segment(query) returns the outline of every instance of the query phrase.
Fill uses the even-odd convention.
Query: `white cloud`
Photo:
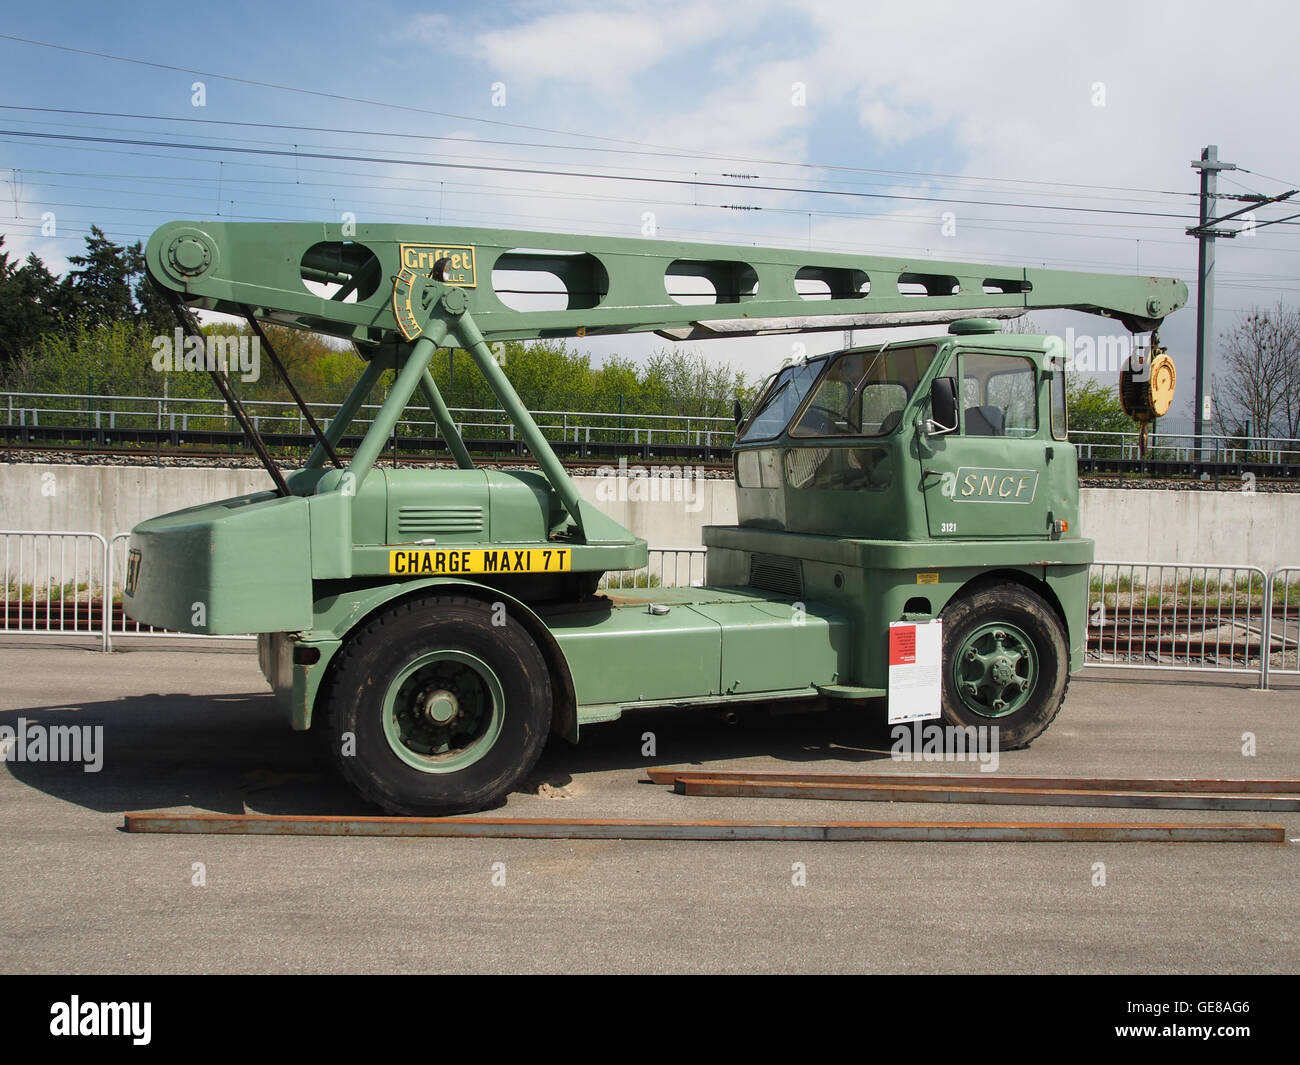
[[[551,81],[567,84],[575,83],[606,91],[618,91],[663,60],[684,43],[695,45],[723,31],[729,22],[724,10],[697,4],[639,5],[618,10],[579,8],[539,16],[522,24],[481,33],[474,39],[473,50],[502,79],[516,78],[528,83]]]

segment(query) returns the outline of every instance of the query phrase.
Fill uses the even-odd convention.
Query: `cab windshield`
[[[902,421],[903,413],[937,353],[937,345],[926,345],[845,352],[836,357],[814,391],[797,423],[789,433],[796,437],[881,437],[893,432]]]
[[[783,431],[796,412],[826,363],[826,355],[785,367],[774,376],[755,408],[755,412],[738,437],[737,443],[773,439]]]

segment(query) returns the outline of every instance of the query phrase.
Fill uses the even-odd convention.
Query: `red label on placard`
[[[914,664],[916,660],[916,630],[914,625],[904,625],[902,626],[892,626],[889,631],[890,640],[889,659],[889,665],[899,665]]]

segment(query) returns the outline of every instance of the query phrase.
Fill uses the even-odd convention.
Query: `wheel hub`
[[[455,694],[445,689],[425,689],[417,698],[424,716],[433,724],[445,724],[453,720],[459,712],[459,704]]]
[[[391,749],[402,761],[426,773],[453,772],[475,762],[493,746],[501,730],[505,709],[502,685],[493,670],[480,658],[460,650],[438,650],[418,656],[399,672],[389,684],[384,696],[384,732]]]
[[[967,708],[984,717],[998,718],[1014,713],[1026,704],[1031,696],[1038,676],[1038,658],[1032,642],[1022,630],[1006,623],[990,623],[975,629],[962,642],[954,659],[953,678],[958,696]]]

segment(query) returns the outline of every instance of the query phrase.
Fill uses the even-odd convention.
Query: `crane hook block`
[[[1119,391],[1122,406],[1129,417],[1141,424],[1145,424],[1165,415],[1169,410],[1173,400],[1176,382],[1176,372],[1173,360],[1164,350],[1154,349],[1145,371],[1135,370],[1131,363],[1122,368]]]

